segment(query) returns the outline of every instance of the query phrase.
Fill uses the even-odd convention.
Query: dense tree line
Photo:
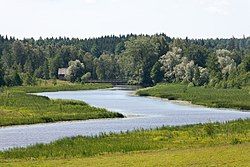
[[[205,85],[213,87],[224,88],[239,87],[250,82],[250,38],[244,37],[240,39],[236,38],[224,39],[187,39],[171,38],[164,34],[148,35],[135,35],[131,34],[120,36],[108,36],[90,39],[64,38],[28,39],[19,40],[12,37],[5,37],[0,35],[0,85],[14,86],[19,85],[35,85],[37,78],[46,79],[54,79],[58,77],[58,68],[67,68],[66,79],[72,82],[85,82],[90,79],[95,80],[104,80],[119,79],[126,80],[131,84],[155,84],[159,82],[180,82],[188,84],[191,86],[201,86]]]

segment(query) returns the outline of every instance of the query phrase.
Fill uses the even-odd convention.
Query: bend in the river
[[[104,108],[124,114],[128,118],[120,119],[111,119],[95,120],[81,121],[63,122],[43,124],[17,126],[0,128],[0,150],[6,149],[18,146],[18,147],[38,143],[47,143],[60,138],[81,135],[95,135],[101,132],[116,132],[144,128],[155,128],[164,125],[181,125],[190,124],[219,121],[219,122],[232,120],[242,118],[250,118],[250,112],[241,112],[236,110],[226,109],[216,109],[193,105],[177,103],[161,99],[135,96],[130,96],[135,92],[131,90],[126,90],[108,89],[106,90],[72,91],[61,92],[36,93],[39,95],[47,96],[51,98],[71,99],[82,100],[93,106]]]

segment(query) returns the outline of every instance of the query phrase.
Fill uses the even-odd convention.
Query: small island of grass
[[[39,96],[31,94],[26,94],[33,92],[65,91],[76,90],[85,90],[100,89],[109,88],[113,86],[110,84],[71,84],[73,83],[59,81],[59,83],[54,86],[49,83],[48,85],[34,86],[22,86],[16,87],[2,88],[0,92],[0,126],[19,125],[27,124],[44,123],[62,121],[82,120],[104,118],[113,118],[117,117],[120,118],[124,117],[121,113],[111,112],[105,109],[88,106],[85,102],[73,100],[52,100],[46,97]]]

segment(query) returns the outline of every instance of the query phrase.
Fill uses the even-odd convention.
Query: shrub
[[[231,142],[231,144],[235,145],[236,144],[241,144],[243,142],[241,140],[237,138],[233,138]]]
[[[204,125],[204,129],[207,135],[211,137],[212,137],[216,134],[216,130],[214,125],[212,123],[208,123]]]

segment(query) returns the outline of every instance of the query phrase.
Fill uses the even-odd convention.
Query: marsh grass
[[[13,87],[9,88],[9,90],[14,91],[23,91],[27,93],[47,92],[67,91],[84,90],[91,90],[100,89],[111,88],[112,86],[112,84],[103,84],[98,83],[94,84],[90,83],[86,84],[79,84],[75,83],[75,84],[63,81],[58,81],[60,82],[56,85],[55,86],[50,84],[44,85],[44,84],[37,86],[23,86]]]
[[[164,149],[171,150],[176,150],[225,145],[230,145],[241,144],[250,142],[250,119],[245,120],[240,120],[223,123],[211,123],[182,126],[168,127],[162,127],[157,129],[145,130],[135,130],[130,132],[128,131],[118,134],[114,133],[108,134],[103,133],[97,136],[85,137],[79,136],[70,138],[66,138],[47,144],[39,144],[25,148],[14,148],[0,153],[0,161],[6,159],[40,159],[63,158],[75,158],[93,156],[114,153],[125,153],[139,151]]]
[[[85,103],[85,102],[73,100],[50,100],[49,98],[35,95],[31,94],[27,94],[27,92],[35,92],[67,90],[85,90],[102,88],[106,88],[110,86],[109,84],[98,84],[74,85],[70,84],[65,86],[64,85],[52,86],[42,87],[44,86],[24,87],[16,87],[1,89],[0,92],[0,126],[15,125],[27,124],[42,123],[54,122],[59,121],[82,120],[102,118],[106,118],[123,117],[123,115],[115,112],[110,112],[105,109],[98,108],[92,107]]]
[[[163,98],[166,98],[170,100],[183,100],[192,102],[194,104],[202,105],[210,107],[221,108],[232,108],[246,110],[250,110],[250,97],[249,90],[245,88],[246,89],[217,89],[213,88],[195,87],[189,87],[185,85],[179,84],[160,84],[158,85],[153,87],[140,90],[136,91],[137,95],[144,96],[151,96]]]

